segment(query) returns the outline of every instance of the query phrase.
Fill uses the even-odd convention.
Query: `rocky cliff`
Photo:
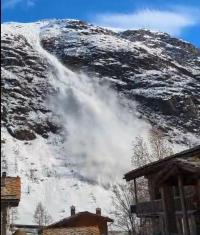
[[[103,80],[108,80],[113,88],[124,94],[131,100],[137,100],[137,109],[141,116],[149,120],[151,124],[160,128],[172,137],[181,134],[192,133],[196,135],[200,132],[199,113],[200,97],[200,50],[187,42],[171,37],[168,34],[148,31],[149,30],[130,30],[123,32],[117,33],[76,20],[52,20],[41,27],[40,38],[43,48],[57,57],[65,65],[74,71],[83,72],[91,76],[99,78]],[[45,97],[53,92],[47,78],[48,63],[43,59],[40,56],[26,40],[23,34],[20,35],[4,34],[2,39],[2,87],[3,97],[2,102],[3,116],[2,114],[3,122],[10,134],[17,138],[22,140],[35,138],[35,133],[47,138],[49,132],[57,132],[61,127],[47,117],[50,111],[44,103]],[[33,118],[30,114],[36,111],[41,115],[40,121],[34,122]],[[183,142],[186,141],[185,137],[175,140]]]

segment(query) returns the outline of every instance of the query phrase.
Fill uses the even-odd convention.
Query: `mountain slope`
[[[53,21],[40,23],[40,38],[42,46],[61,60],[63,64],[76,71],[80,71],[86,73],[90,76],[106,79],[110,81],[115,89],[123,93],[129,98],[138,101],[138,111],[154,125],[156,125],[163,129],[166,133],[170,133],[171,137],[178,135],[179,137],[176,141],[186,142],[185,137],[180,138],[180,133],[186,133],[190,132],[198,135],[199,131],[199,119],[200,67],[200,50],[190,44],[171,37],[163,33],[155,33],[145,30],[128,31],[117,34],[116,33],[75,20],[53,20]],[[3,78],[9,76],[13,73],[26,78],[18,84],[16,77],[12,79],[11,84],[8,89],[14,89],[12,93],[8,90],[5,91],[5,96],[7,101],[13,97],[16,103],[20,101],[14,97],[19,97],[19,92],[15,87],[21,86],[20,92],[25,92],[24,88],[30,84],[34,84],[33,89],[26,91],[25,97],[36,96],[41,98],[53,92],[46,78],[48,63],[41,60],[36,52],[32,51],[30,47],[21,34],[16,36],[4,35],[2,41],[2,54]],[[28,122],[17,116],[18,122],[32,130],[31,134],[26,132],[26,137],[19,133],[12,133],[12,116],[8,113],[27,112],[26,110],[20,110],[12,111],[3,107],[4,112],[3,118],[10,133],[16,137],[21,138],[34,138],[34,132],[47,137],[49,132],[57,132],[60,127],[55,123],[48,120],[43,127],[42,121],[36,125]],[[35,105],[27,101],[30,107],[43,113],[47,113],[51,110],[39,106],[43,104],[38,100]],[[33,80],[34,75],[41,79]],[[21,103],[26,102],[21,100]],[[20,42],[17,44],[13,42]]]
[[[151,123],[162,128],[167,132],[174,132],[174,128],[184,132],[199,133],[199,114],[200,74],[200,50],[190,44],[169,36],[163,33],[155,33],[145,30],[128,31],[117,34],[107,30],[89,25],[79,21],[54,21],[41,31],[41,42],[44,48],[55,55],[65,64],[75,70],[83,71],[91,75],[101,77],[106,77],[114,83],[114,87],[121,91],[132,99],[136,99],[140,104],[138,108],[143,115],[148,118]]]
[[[124,173],[132,167],[130,163],[132,144],[133,139],[139,135],[148,138],[148,132],[152,125],[160,127],[173,143],[194,144],[199,143],[199,103],[200,86],[199,82],[200,66],[200,50],[188,43],[172,38],[166,34],[140,30],[117,33],[76,20],[52,20],[28,24],[12,23],[2,25],[2,136],[5,140],[2,150],[4,154],[2,168],[12,175],[20,175],[22,179],[22,198],[19,209],[19,221],[23,223],[31,223],[34,209],[38,201],[42,201],[48,208],[55,220],[67,215],[68,207],[75,203],[80,210],[92,210],[96,207],[101,207],[108,214],[111,202],[111,194],[109,190],[111,184],[122,179]],[[181,145],[176,150],[186,147]]]

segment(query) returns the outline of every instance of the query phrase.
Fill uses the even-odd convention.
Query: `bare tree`
[[[113,195],[112,202],[113,200],[113,211],[111,211],[111,213],[115,219],[115,226],[122,230],[122,231],[126,231],[130,233],[128,234],[134,235],[136,234],[136,230],[137,226],[136,227],[137,221],[135,215],[132,214],[130,210],[130,206],[135,202],[133,186],[132,182],[128,184],[124,184],[114,185],[112,189]]]
[[[137,168],[152,162],[158,160],[162,159],[168,156],[173,154],[173,150],[169,143],[166,139],[164,135],[161,131],[154,128],[150,131],[150,134],[147,142],[141,137],[137,137],[134,143],[133,150],[132,162],[133,166]],[[145,201],[149,199],[148,186],[147,181],[144,177],[140,177],[142,178],[137,179],[137,185],[139,185],[138,192],[138,200],[141,201]],[[146,235],[151,233],[151,228],[150,221],[147,219],[142,219],[144,220],[140,220],[140,234],[146,234]]]
[[[144,234],[146,235],[151,233],[150,229],[151,227],[147,219],[143,220],[139,220],[135,215],[130,212],[130,206],[135,204],[134,186],[131,182],[126,184],[118,184],[113,187],[113,211],[110,213],[114,216],[116,225],[117,226],[125,231],[128,231],[131,235],[140,234]],[[161,131],[152,128],[148,141],[146,141],[141,137],[137,137],[134,142],[133,149],[132,163],[135,168],[140,167],[153,161],[161,159],[173,153],[172,149]],[[140,201],[148,200],[149,197],[147,181],[143,178],[139,178],[137,183],[138,199]]]
[[[147,145],[142,137],[138,136],[139,137],[136,137],[134,144],[132,160],[132,164],[133,166],[140,167],[148,163],[149,163],[151,156],[149,153],[147,146]]]
[[[132,163],[135,168],[140,167],[145,165],[151,162],[162,159],[172,154],[173,154],[173,150],[169,143],[166,139],[164,135],[161,131],[154,128],[150,131],[150,134],[147,142],[142,137],[138,137],[136,138],[133,146],[133,150]],[[147,182],[143,177],[138,179],[137,178],[138,184],[139,186],[140,184],[140,190],[138,190],[138,199],[142,201],[145,199],[147,200],[149,196],[148,191],[148,187]]]
[[[162,132],[160,130],[153,128],[150,132],[149,142],[150,144],[150,148],[151,156],[150,160],[152,161],[162,159],[173,154],[173,150],[169,143]]]
[[[134,167],[140,167],[153,161],[159,160],[173,154],[173,150],[169,143],[166,139],[164,135],[160,130],[154,128],[150,131],[150,135],[148,141],[146,141],[141,137],[140,136],[135,139],[133,146],[133,150],[132,163]]]
[[[40,226],[48,225],[48,224],[52,222],[52,218],[48,213],[47,209],[43,206],[41,202],[39,202],[36,207],[34,215],[34,222]]]

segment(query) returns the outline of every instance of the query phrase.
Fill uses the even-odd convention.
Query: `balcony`
[[[146,202],[139,203],[131,206],[131,212],[137,214],[138,217],[143,216],[155,216],[159,214],[163,213],[162,199],[161,201],[161,199],[157,199],[159,200],[155,200]],[[188,211],[198,210],[197,209],[197,203],[196,205],[192,197],[188,197],[187,199],[186,197],[186,207]],[[181,207],[181,203],[180,198],[175,198],[174,201],[174,207],[176,212],[181,212],[182,208]]]

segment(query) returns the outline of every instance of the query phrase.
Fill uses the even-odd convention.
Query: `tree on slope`
[[[173,154],[173,150],[169,143],[166,139],[164,135],[161,131],[154,128],[150,131],[150,134],[147,142],[141,137],[136,137],[136,138],[133,144],[133,152],[132,161],[133,167],[137,168],[154,161],[162,159]]]
[[[115,218],[115,222],[118,227],[125,231],[128,231],[130,235],[143,234],[149,235],[147,234],[151,232],[148,224],[147,226],[146,221],[137,219],[135,215],[130,212],[130,205],[135,205],[134,185],[130,182],[128,183],[118,184],[113,187],[113,210],[111,213]],[[171,146],[165,138],[162,132],[156,129],[152,129],[150,133],[148,141],[146,141],[141,137],[137,137],[134,142],[133,146],[133,150],[132,163],[135,169],[153,161],[161,159],[170,155],[173,153]],[[147,200],[148,196],[147,183],[144,178],[140,178],[137,185],[138,195],[138,200],[143,200],[141,201]]]
[[[48,224],[52,222],[52,218],[48,213],[47,209],[43,206],[41,202],[39,202],[36,207],[34,215],[34,222],[40,226],[48,225]]]

